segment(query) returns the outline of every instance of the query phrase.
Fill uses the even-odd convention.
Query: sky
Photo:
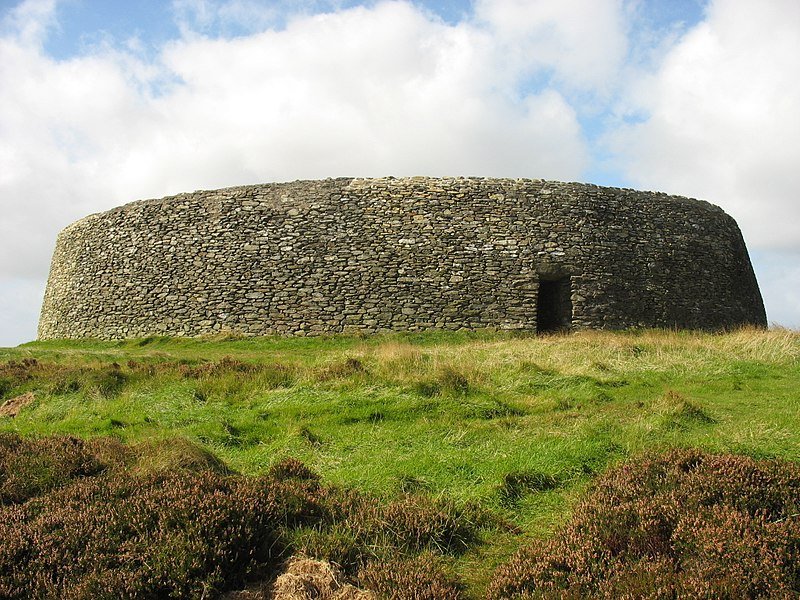
[[[800,2],[796,0],[398,0],[372,1],[338,0],[0,0],[0,347],[33,340],[57,232],[78,218],[138,199],[237,185],[348,176],[479,176],[539,178],[659,191],[708,200],[735,217],[747,242],[771,325],[800,328]]]

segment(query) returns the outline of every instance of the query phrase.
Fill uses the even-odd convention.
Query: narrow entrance
[[[540,279],[539,284],[537,304],[537,333],[544,333],[565,330],[570,328],[572,316],[571,293],[570,277],[563,277],[555,279]]]

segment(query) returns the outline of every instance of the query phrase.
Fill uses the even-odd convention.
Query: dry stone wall
[[[58,237],[39,325],[39,338],[124,338],[154,335],[196,336],[219,333],[304,335],[354,331],[499,328],[515,329],[665,327],[716,329],[748,324],[766,325],[763,304],[743,240],[735,221],[716,206],[700,201],[657,193],[528,179],[443,178],[335,179],[238,187],[141,201],[87,217],[67,227]]]

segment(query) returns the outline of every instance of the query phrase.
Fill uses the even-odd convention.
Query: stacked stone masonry
[[[735,221],[716,206],[700,201],[657,193],[528,179],[416,178],[334,179],[230,188],[141,201],[81,219],[58,236],[39,326],[39,338],[128,338],[154,335],[195,336],[224,333],[250,335],[307,335],[341,332],[488,328],[534,330],[555,328],[671,327],[712,329],[766,324],[763,303],[742,237]]]

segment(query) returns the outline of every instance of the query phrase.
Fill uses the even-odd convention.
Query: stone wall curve
[[[82,219],[64,229],[58,237],[39,323],[39,338],[128,338],[154,335],[197,336],[224,333],[251,335],[292,335],[399,330],[495,328],[541,330],[544,322],[574,329],[648,327],[719,329],[749,324],[766,326],[763,303],[741,233],[734,220],[717,207],[706,202],[658,193],[529,179],[418,178],[338,179],[257,185],[181,194],[160,199],[138,201]]]

